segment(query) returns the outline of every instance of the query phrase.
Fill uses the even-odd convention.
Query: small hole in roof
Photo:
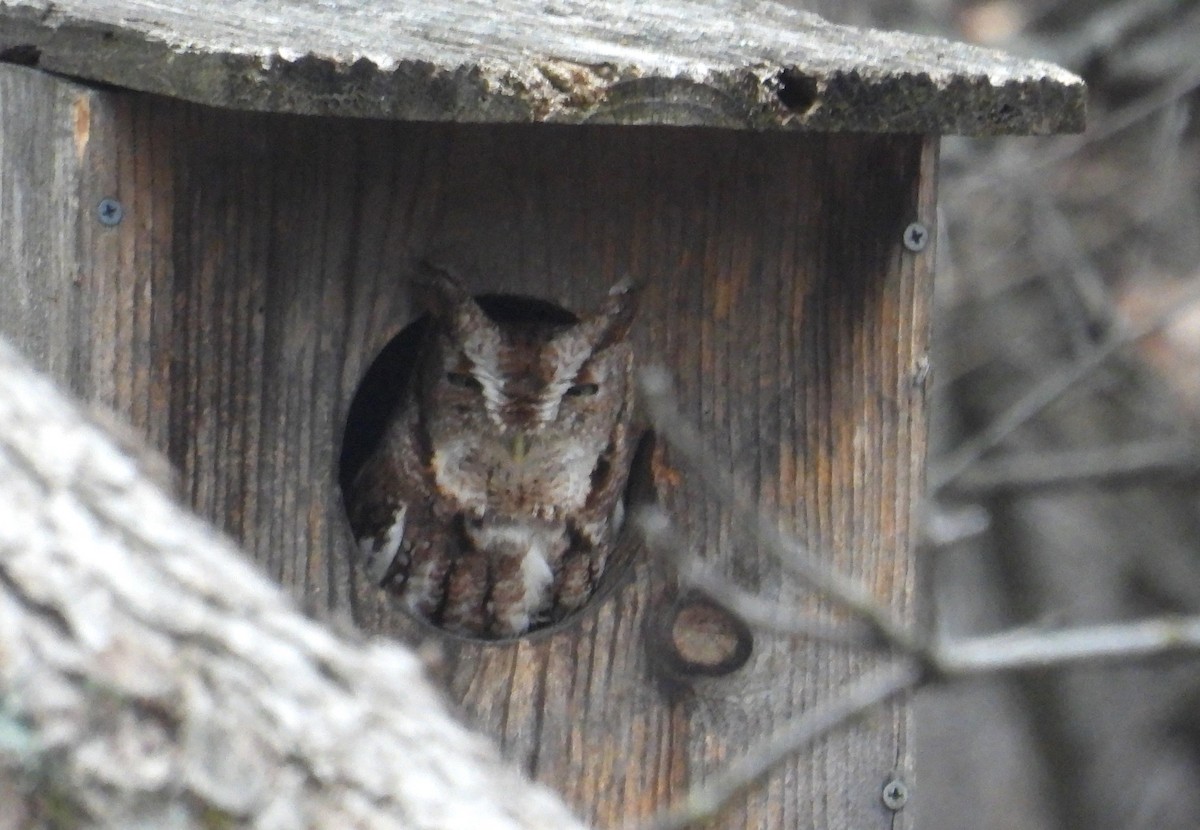
[[[41,58],[41,49],[31,44],[18,44],[0,50],[0,62],[32,67],[37,66]]]
[[[799,113],[804,113],[810,110],[816,103],[818,99],[818,87],[815,79],[793,68],[782,69],[774,78],[776,94],[781,103],[790,110]]]

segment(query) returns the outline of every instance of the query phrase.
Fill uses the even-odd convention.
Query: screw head
[[[119,201],[113,198],[104,198],[97,204],[97,216],[100,223],[106,226],[116,226],[123,220],[123,206]]]
[[[883,788],[881,793],[881,797],[885,807],[894,812],[898,811],[904,807],[909,797],[909,791],[907,786],[901,778],[893,778],[886,783]]]
[[[905,230],[903,236],[904,247],[913,252],[919,252],[925,249],[928,243],[930,234],[926,226],[918,222],[913,222],[908,225]]]

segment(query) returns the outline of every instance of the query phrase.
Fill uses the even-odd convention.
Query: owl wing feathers
[[[569,542],[563,527],[532,519],[486,518],[464,523],[469,552],[455,562],[443,621],[448,627],[468,618],[477,621],[476,631],[484,631],[493,636],[512,636],[526,631],[534,624],[547,621],[553,606],[556,571]],[[463,585],[459,588],[460,572]]]
[[[379,450],[370,457],[354,478],[348,500],[351,526],[362,554],[368,575],[376,584],[383,585],[398,579],[404,581],[418,563],[429,558],[427,540],[433,537],[430,480],[418,450],[415,407],[407,405],[401,417],[393,424]]]
[[[624,493],[637,437],[632,421],[632,406],[627,402],[618,418],[609,447],[599,459],[592,478],[593,486],[583,509],[572,522],[572,545],[563,560],[557,602],[560,614],[577,610],[590,598],[607,566],[624,518]]]
[[[452,562],[447,556],[442,559],[447,565],[444,604],[439,615],[442,626],[451,631],[469,634],[487,631],[488,625],[486,605],[489,585],[491,581],[489,555],[484,551],[466,551]]]

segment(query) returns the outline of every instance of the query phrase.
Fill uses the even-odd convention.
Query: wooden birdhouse
[[[778,5],[677,0],[654,3],[507,0],[192,2],[10,0],[0,13],[0,333],[82,398],[114,410],[176,467],[183,499],[234,537],[315,613],[349,617],[362,630],[435,647],[448,694],[470,722],[595,826],[616,827],[662,806],[880,660],[873,652],[736,626],[714,636],[705,626],[737,617],[682,588],[676,574],[625,530],[582,600],[564,611],[533,610],[530,631],[483,637],[417,614],[365,564],[348,519],[346,492],[414,388],[440,308],[418,298],[413,279],[430,266],[452,276],[486,319],[531,322],[552,333],[602,309],[613,286],[628,277],[641,287],[626,338],[636,366],[663,366],[680,411],[712,447],[711,463],[739,481],[736,495],[908,620],[919,600],[912,542],[925,453],[927,364],[939,135],[1045,134],[1082,128],[1083,84],[1058,68],[930,38],[844,28]],[[879,797],[884,782],[913,768],[909,709],[897,702],[787,761],[722,813],[721,828],[889,828],[909,822]],[[693,555],[741,589],[836,620],[836,612],[791,582],[785,569],[658,436],[615,458],[630,470],[622,497],[657,500]],[[538,367],[583,397],[602,383]],[[449,378],[468,397],[479,382]]]

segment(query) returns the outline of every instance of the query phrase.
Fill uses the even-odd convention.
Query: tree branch
[[[806,711],[786,724],[769,738],[689,792],[679,804],[662,813],[645,826],[645,830],[678,830],[712,817],[737,793],[769,771],[778,763],[826,734],[892,698],[916,686],[922,675],[921,669],[912,660],[901,660],[848,684],[829,700]]]
[[[1169,438],[1134,442],[1109,447],[1008,455],[979,462],[946,488],[950,494],[976,496],[991,492],[1068,486],[1090,483],[1102,484],[1156,477],[1193,477],[1200,474],[1200,454],[1192,444],[1182,439]]]
[[[955,642],[940,643],[934,650],[934,663],[944,678],[961,678],[975,675],[1059,667],[1078,663],[1150,657],[1178,651],[1200,651],[1200,616],[1174,618],[1168,617],[1124,623],[1084,626],[1060,630],[1017,630]]]
[[[1200,300],[1200,281],[1164,310],[1139,326],[1113,337],[1062,369],[1044,378],[987,426],[930,468],[928,487],[931,493],[938,493],[960,477],[985,454],[998,446],[1017,429],[1056,401],[1095,371],[1121,350],[1160,331],[1190,309],[1192,303]]]
[[[691,791],[642,825],[643,830],[675,830],[712,818],[727,801],[790,755],[877,704],[931,682],[947,683],[979,675],[1067,666],[1087,661],[1141,658],[1183,650],[1200,652],[1200,617],[1164,618],[1053,631],[1018,630],[954,642],[936,641],[923,632],[902,628],[864,589],[841,576],[777,530],[774,524],[736,496],[737,489],[704,449],[700,434],[677,413],[664,372],[643,373],[642,386],[658,436],[672,446],[715,494],[733,507],[744,529],[810,585],[855,613],[856,617],[871,625],[879,640],[897,655],[889,666],[843,688],[834,697],[802,713]],[[701,582],[712,598],[748,621],[761,611],[768,627],[793,635],[809,633],[824,637],[832,633],[810,618],[787,619],[788,609],[760,604],[695,560],[661,508],[642,509],[633,520],[650,548],[669,554],[684,581]],[[1036,401],[1041,407],[1121,347],[1165,325],[1175,315],[1172,311],[1101,349],[1084,362],[1059,375],[1001,419],[1005,429],[1015,428],[1017,413],[1030,413]]]
[[[843,645],[870,645],[873,641],[870,631],[853,623],[837,626],[817,617],[765,599],[736,585],[689,553],[679,533],[675,530],[665,512],[659,507],[642,507],[633,515],[633,521],[650,549],[669,558],[676,566],[681,582],[700,591],[750,625],[771,633],[802,637]]]
[[[732,510],[735,519],[745,532],[769,550],[781,565],[811,588],[839,604],[870,626],[884,642],[900,645],[911,654],[922,649],[906,628],[862,586],[834,570],[831,566],[815,557],[796,540],[782,534],[774,522],[761,515],[754,506],[741,497],[731,477],[717,466],[698,431],[680,415],[675,406],[669,376],[661,367],[650,367],[639,374],[641,392],[656,431],[683,459],[713,494]]]

